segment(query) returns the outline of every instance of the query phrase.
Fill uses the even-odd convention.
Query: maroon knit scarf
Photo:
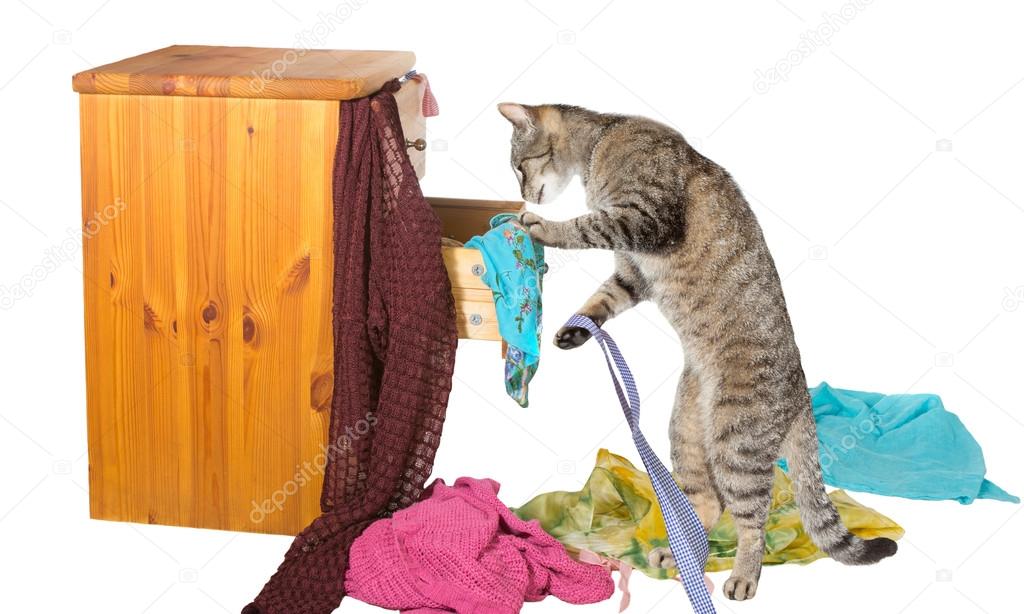
[[[443,423],[451,384],[457,340],[453,297],[440,249],[441,225],[421,193],[415,172],[408,159],[393,92],[399,87],[394,80],[370,98],[342,102],[334,171],[334,249],[335,267],[333,291],[334,381],[328,460],[321,500],[322,515],[297,536],[276,573],[242,614],[326,614],[334,610],[342,600],[350,545],[369,524],[417,501],[430,474]]]

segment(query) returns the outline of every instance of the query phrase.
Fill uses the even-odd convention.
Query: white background
[[[77,100],[69,84],[73,72],[176,42],[289,47],[331,11],[350,15],[318,42],[321,47],[414,49],[440,100],[442,115],[429,123],[428,195],[519,198],[507,161],[509,127],[493,109],[496,101],[560,102],[654,117],[678,127],[701,151],[730,169],[753,204],[780,269],[809,381],[880,392],[938,392],[984,446],[992,480],[1022,495],[1022,334],[1024,330],[1024,187],[1022,183],[1024,10],[1018,3],[876,0],[836,21],[843,2],[567,2],[437,3],[364,0],[342,3],[84,0],[76,2],[8,1],[0,9],[0,245],[0,286],[14,287],[80,224]],[[80,253],[33,286],[31,296],[0,312],[0,364],[4,395],[0,415],[0,609],[7,612],[237,612],[276,569],[288,538],[102,522],[88,520]],[[847,568],[830,561],[765,569],[756,600],[738,605],[715,596],[720,612],[1020,612],[1019,575],[1024,519],[1015,504],[923,502],[856,494],[857,499],[895,518],[908,530],[896,557],[871,568]],[[503,483],[502,498],[513,506],[544,490],[579,488],[600,445],[636,458],[595,347],[564,353],[547,344],[528,410],[504,398],[499,351],[493,343],[463,342],[436,474],[451,480],[461,475],[490,476]],[[646,304],[609,325],[634,368],[644,397],[645,427],[660,454],[667,455],[666,426],[682,352],[655,308]],[[553,252],[544,305],[549,336],[611,270],[609,254]],[[632,612],[689,611],[681,586],[637,577]],[[583,210],[582,191],[576,185],[543,213],[567,218]],[[788,70],[787,79],[758,90],[756,73],[776,67]],[[550,599],[526,611],[567,611],[571,607]],[[807,31],[825,32],[827,40],[798,47]],[[374,608],[346,599],[342,612],[370,612]],[[615,600],[577,611],[614,613]]]

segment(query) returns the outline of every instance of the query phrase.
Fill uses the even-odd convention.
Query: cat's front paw
[[[564,326],[556,332],[554,339],[555,345],[562,349],[570,349],[578,347],[584,344],[592,335],[587,329],[576,326]]]
[[[554,227],[554,222],[549,221],[534,213],[527,211],[521,214],[519,218],[520,222],[527,231],[532,239],[543,245],[551,246],[555,246]]]

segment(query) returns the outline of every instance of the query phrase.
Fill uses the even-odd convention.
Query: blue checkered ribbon
[[[651,448],[640,429],[639,416],[639,394],[633,377],[618,347],[611,337],[589,318],[574,314],[565,325],[587,329],[603,350],[615,388],[631,431],[634,442],[652,482],[666,524],[669,546],[678,569],[680,577],[692,606],[695,614],[714,614],[715,610],[704,579],[704,570],[709,554],[708,538],[699,519],[690,503],[670,473]]]

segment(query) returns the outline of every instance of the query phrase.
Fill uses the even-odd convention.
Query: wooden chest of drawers
[[[332,165],[341,100],[366,96],[413,67],[412,53],[175,46],[80,73],[72,81],[80,95],[86,356],[91,516],[103,519],[276,533],[295,533],[317,514],[333,378],[331,318]],[[458,305],[460,337],[499,340],[490,293],[479,278],[483,261],[475,250],[443,248]],[[432,199],[447,235],[463,240],[487,230],[487,218],[498,212],[518,209],[522,203]],[[425,136],[419,85],[410,81],[397,94],[406,139],[412,142]],[[409,148],[418,176],[424,173],[424,152]]]

